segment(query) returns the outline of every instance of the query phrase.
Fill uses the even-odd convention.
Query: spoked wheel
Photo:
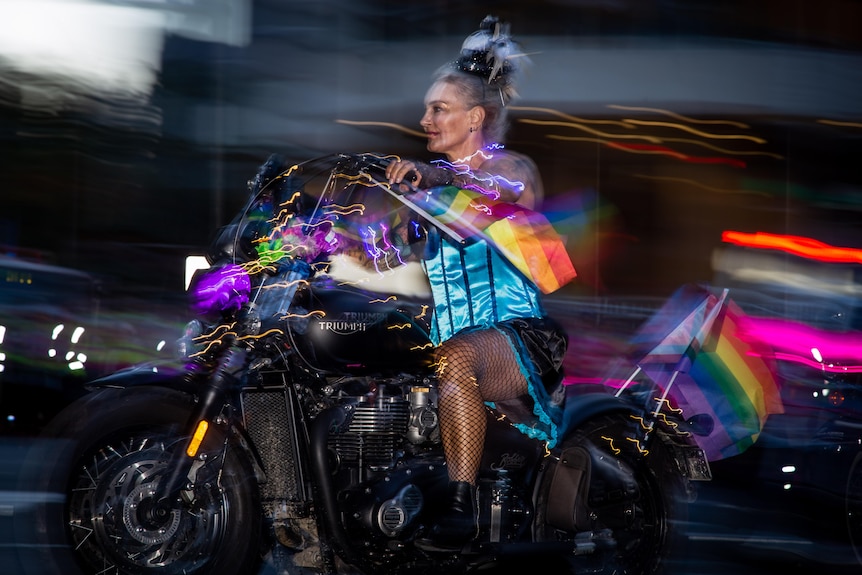
[[[556,458],[589,460],[588,485],[583,484],[576,501],[568,500],[568,509],[560,510],[559,486],[553,498],[552,473],[546,473],[539,487],[534,535],[538,541],[571,542],[577,545],[578,552],[569,560],[571,572],[593,572],[640,575],[658,573],[674,538],[670,528],[672,520],[681,518],[685,505],[681,496],[683,487],[660,441],[653,441],[649,452],[638,442],[637,423],[624,414],[599,416],[589,421],[571,435],[552,453]],[[577,517],[574,527],[565,524],[563,518]],[[579,466],[569,462],[569,468]]]
[[[74,561],[86,574],[240,574],[256,572],[261,525],[257,487],[243,454],[229,446],[196,463],[190,475],[190,486],[176,498],[160,504],[159,484],[168,477],[171,451],[183,447],[182,433],[192,402],[180,393],[155,387],[121,390],[105,390],[94,393],[61,414],[50,430],[55,436],[75,439],[74,451],[64,472],[66,501],[61,517],[49,512],[45,515],[46,533],[60,533],[55,522],[61,522],[68,551],[74,556]]]

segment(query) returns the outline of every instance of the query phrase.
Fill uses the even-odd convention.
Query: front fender
[[[167,362],[158,364],[154,363],[141,364],[127,368],[94,380],[87,385],[88,390],[95,391],[102,389],[124,389],[139,388],[143,389],[148,387],[163,388],[196,397],[199,389],[188,376],[188,371],[179,364]],[[237,445],[245,452],[252,466],[256,479],[260,482],[266,481],[266,475],[261,457],[248,432],[240,421],[234,421],[231,425],[234,433],[238,439]]]
[[[123,369],[96,379],[86,384],[86,389],[91,390],[109,388],[124,388],[144,386],[166,387],[193,394],[197,390],[188,377],[188,370],[183,366],[175,362],[148,362]]]

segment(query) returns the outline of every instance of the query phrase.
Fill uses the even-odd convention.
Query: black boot
[[[468,482],[459,481],[449,483],[449,498],[447,506],[429,531],[426,537],[416,541],[417,547],[427,550],[438,551],[451,551],[460,549],[477,534],[475,495],[475,488]]]

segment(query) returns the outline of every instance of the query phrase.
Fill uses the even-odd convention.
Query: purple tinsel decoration
[[[206,314],[215,312],[236,311],[240,309],[244,303],[248,302],[251,289],[251,283],[248,273],[239,266],[231,264],[223,267],[209,270],[201,275],[192,288],[192,307],[197,314]]]

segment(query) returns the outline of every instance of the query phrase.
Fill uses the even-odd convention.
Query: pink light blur
[[[824,330],[789,320],[747,316],[745,320],[745,330],[749,336],[760,340],[773,349],[775,359],[803,364],[814,368],[836,373],[862,373],[862,334],[855,332],[835,332]],[[822,361],[817,361],[812,354],[814,349],[819,351]]]

